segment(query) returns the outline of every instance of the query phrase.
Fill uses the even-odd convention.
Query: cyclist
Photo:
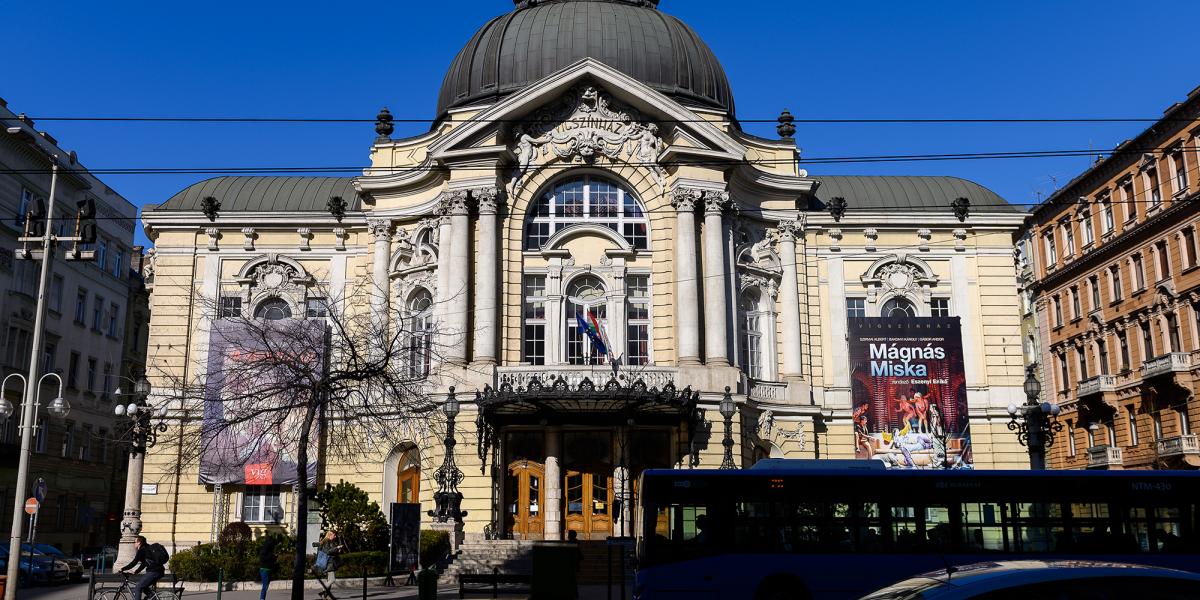
[[[136,573],[140,573],[143,569],[147,572],[139,580],[132,590],[132,600],[142,600],[142,594],[145,589],[153,587],[164,575],[165,565],[158,550],[158,544],[150,545],[144,536],[139,535],[135,541],[136,555],[130,563],[120,569],[120,573],[127,574],[130,569],[137,565]]]

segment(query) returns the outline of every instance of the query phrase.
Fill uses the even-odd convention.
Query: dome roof
[[[515,11],[490,20],[470,40],[454,60],[443,82],[437,108],[439,119],[451,108],[496,101],[586,57],[594,58],[686,104],[721,109],[733,115],[734,102],[726,74],[712,51],[689,26],[657,9],[658,0],[515,0]]]

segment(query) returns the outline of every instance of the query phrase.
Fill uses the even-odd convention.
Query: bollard
[[[367,573],[368,575],[367,567],[364,565],[362,569],[362,599],[366,600],[367,594]]]
[[[218,580],[217,584],[216,600],[221,600],[223,587],[223,569],[218,569]]]

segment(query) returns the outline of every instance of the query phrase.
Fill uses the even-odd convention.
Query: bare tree
[[[297,482],[294,508],[297,542],[291,576],[293,599],[302,599],[308,543],[304,521],[309,505],[309,485],[320,465],[337,458],[353,464],[369,451],[435,435],[441,413],[427,394],[432,389],[431,368],[441,362],[436,324],[430,319],[418,321],[401,314],[390,321],[372,313],[370,299],[352,296],[336,298],[326,290],[309,290],[309,295],[322,292],[329,302],[311,314],[296,314],[285,300],[261,302],[253,310],[223,306],[220,298],[201,298],[198,303],[211,326],[192,335],[208,337],[207,367],[201,380],[189,382],[161,369],[154,375],[162,394],[177,402],[182,414],[203,415],[199,422],[181,422],[175,442],[180,452],[175,469],[199,463],[202,483]],[[454,333],[446,343],[453,343],[462,333]],[[370,292],[370,284],[353,288]]]

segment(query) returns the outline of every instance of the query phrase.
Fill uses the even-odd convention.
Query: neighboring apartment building
[[[14,260],[28,207],[48,197],[50,187],[49,162],[43,151],[60,156],[60,174],[58,183],[54,227],[61,226],[62,235],[73,235],[77,202],[89,197],[95,202],[97,222],[96,260],[92,262],[67,262],[61,249],[52,263],[44,344],[39,373],[54,372],[62,377],[65,398],[72,408],[65,420],[50,419],[45,406],[58,392],[54,385],[42,386],[30,474],[31,485],[40,477],[47,482],[47,495],[38,516],[37,539],[71,552],[90,546],[116,542],[123,504],[125,460],[119,439],[122,426],[113,416],[114,392],[130,374],[122,365],[145,360],[128,358],[126,347],[131,292],[139,283],[130,279],[136,207],[93,175],[49,134],[35,131],[32,120],[12,113],[0,99],[0,119],[5,127],[20,127],[33,136],[32,140],[0,130],[0,267],[0,365],[3,375],[27,374],[36,309],[40,261]],[[30,490],[14,490],[20,436],[19,411],[0,425],[0,528],[9,531],[13,500],[30,496]],[[3,395],[17,408],[21,402],[20,382],[12,377]],[[144,326],[147,309],[138,311]]]
[[[1170,106],[1162,120],[1122,145],[1036,208],[1028,229],[1035,238],[1037,311],[1046,399],[1061,404],[1063,430],[1052,450],[1050,464],[1055,468],[1194,468],[1200,465],[1200,449],[1193,431],[1200,423],[1200,402],[1195,399],[1200,352],[1200,250],[1197,245],[1199,172],[1200,91],[1197,87],[1183,103]]]

